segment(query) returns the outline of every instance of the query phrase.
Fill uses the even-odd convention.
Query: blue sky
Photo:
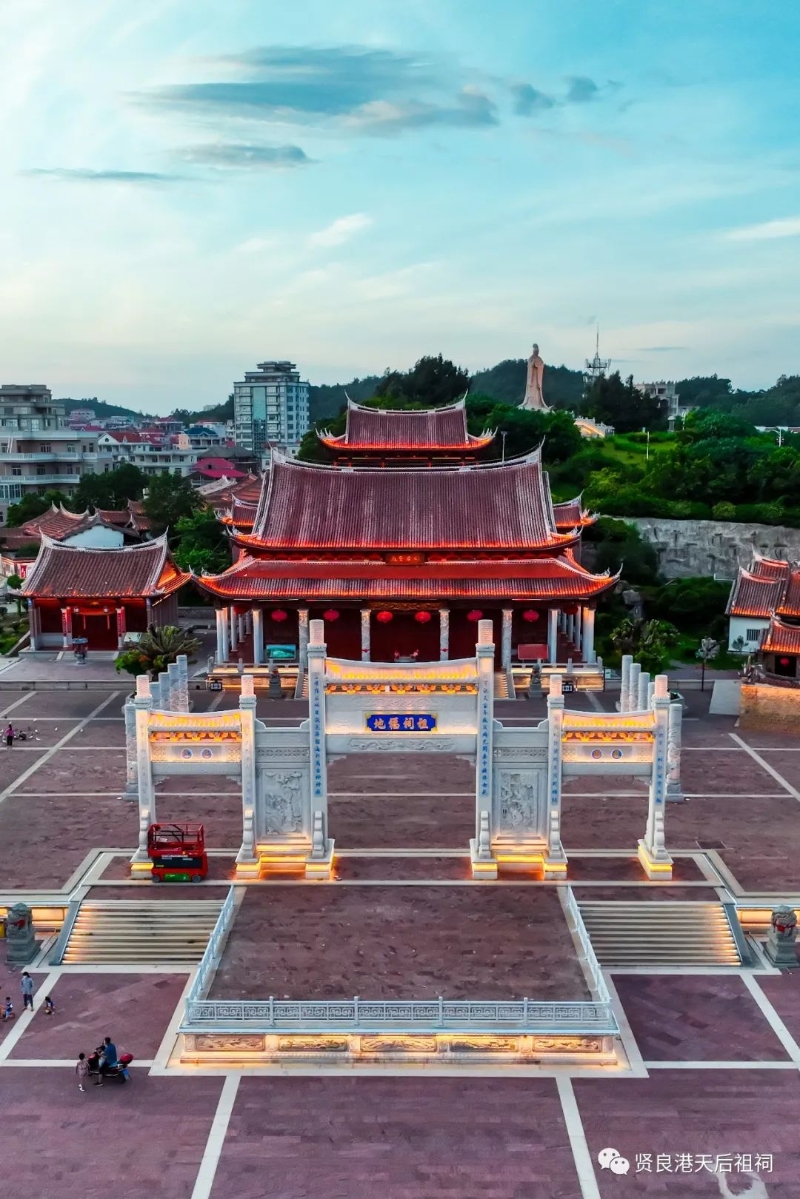
[[[159,410],[224,400],[234,379],[265,357],[291,357],[314,383],[410,365],[421,354],[441,352],[472,369],[526,353],[536,339],[547,362],[581,366],[600,320],[602,351],[639,380],[718,371],[745,387],[767,386],[781,373],[800,373],[800,87],[796,65],[800,10],[787,2],[755,8],[738,0],[493,0],[295,0],[58,0],[27,0],[0,12],[0,382],[47,382],[58,395],[93,396]]]

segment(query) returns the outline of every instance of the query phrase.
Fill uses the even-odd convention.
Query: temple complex
[[[748,569],[740,567],[732,588],[726,611],[729,618],[729,649],[760,654],[762,667],[768,673],[781,678],[798,678],[797,664],[800,653],[800,566],[784,560],[766,558],[756,553]]]
[[[497,669],[508,671],[516,659],[595,663],[594,617],[597,600],[617,582],[615,576],[588,572],[579,561],[580,531],[591,519],[579,498],[554,506],[539,450],[505,462],[476,462],[476,452],[490,444],[494,435],[469,436],[462,402],[435,411],[378,411],[349,404],[346,431],[341,438],[319,435],[336,460],[323,466],[290,459],[275,450],[256,506],[237,497],[222,515],[238,557],[230,568],[218,575],[201,575],[195,580],[217,605],[217,664],[240,659],[258,665],[273,655],[295,660],[306,671],[309,619],[322,619],[331,655],[368,661],[444,661],[471,653],[478,620],[493,622]]]

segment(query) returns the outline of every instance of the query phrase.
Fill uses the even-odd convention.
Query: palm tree
[[[153,680],[182,654],[191,657],[200,647],[200,641],[188,632],[173,626],[163,626],[159,627],[151,625],[135,647],[119,655],[116,661],[117,670],[124,670],[135,675],[147,673]]]

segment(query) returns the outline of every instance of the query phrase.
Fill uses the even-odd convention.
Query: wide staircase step
[[[510,693],[508,674],[503,671],[494,672],[494,699],[509,699],[516,697]]]
[[[202,957],[222,906],[220,901],[199,899],[195,901],[156,900],[152,901],[129,901],[125,900],[83,901],[78,913],[63,956],[63,964],[95,963],[156,964],[162,962],[196,964]]]
[[[739,967],[741,956],[725,910],[720,903],[657,901],[643,902],[609,901],[605,902],[580,902],[579,907],[597,957],[602,966],[635,966],[682,965]]]

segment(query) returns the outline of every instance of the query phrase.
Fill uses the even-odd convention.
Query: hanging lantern
[[[482,610],[474,609],[467,613],[467,619],[472,622],[477,622],[481,620],[483,616]]]
[[[539,617],[538,611],[532,609],[528,609],[523,612],[523,618],[526,622],[531,623],[538,621]]]
[[[323,612],[323,618],[326,622],[330,622],[334,621],[338,619],[340,614],[338,610],[334,609],[328,609]]]
[[[566,606],[562,609],[563,613],[567,615],[572,616],[576,615],[579,609],[577,604],[573,604]]]
[[[778,660],[781,666],[786,667],[790,665],[790,657],[782,657]]]
[[[277,609],[272,612],[272,620],[279,623],[284,622],[288,618],[288,614],[285,610],[281,609]]]
[[[393,620],[393,612],[386,610],[377,611],[376,618],[378,622],[386,624]]]
[[[421,624],[426,624],[431,621],[432,617],[430,612],[422,610],[415,613],[415,621]]]

